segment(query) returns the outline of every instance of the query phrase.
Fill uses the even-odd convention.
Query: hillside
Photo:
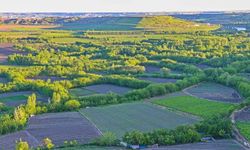
[[[137,28],[143,28],[147,30],[157,30],[161,31],[178,32],[176,33],[185,32],[206,31],[209,31],[218,29],[219,27],[218,25],[214,25],[204,24],[188,21],[176,18],[169,16],[153,16],[151,17],[145,17],[137,24]]]

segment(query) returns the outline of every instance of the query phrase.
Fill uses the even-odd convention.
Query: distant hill
[[[180,32],[186,32],[205,31],[209,31],[218,29],[219,27],[218,25],[214,25],[198,23],[181,19],[176,18],[169,16],[148,16],[150,17],[145,17],[137,24],[137,28],[142,28],[148,30],[153,30],[164,31],[175,32],[179,33]]]

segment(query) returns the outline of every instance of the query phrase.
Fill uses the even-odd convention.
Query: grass
[[[12,96],[1,98],[0,97],[0,102],[14,101],[25,100],[29,97],[26,95],[18,95],[16,96]]]
[[[249,141],[250,141],[250,122],[237,122],[236,125],[242,135]]]
[[[115,105],[106,106],[102,107],[94,107],[80,110],[80,112],[89,119],[103,132],[107,132],[109,131],[115,133],[119,138],[123,136],[127,131],[138,130],[144,132],[146,132],[161,128],[173,129],[180,125],[192,124],[198,120],[193,119],[190,117],[184,116],[148,103],[142,103],[136,102],[138,103],[127,103]]]
[[[138,23],[137,28],[142,28],[150,30],[156,30],[172,32],[182,33],[200,31],[206,31],[215,30],[219,28],[219,26],[215,25],[210,25],[197,23],[189,21],[176,18],[169,16],[153,16],[148,17],[145,17]]]
[[[199,116],[203,118],[211,117],[211,116],[219,114],[228,112],[228,111],[233,109],[235,105],[233,104],[217,102],[213,101],[209,101],[204,99],[197,98],[189,96],[181,96],[177,97],[174,97],[165,99],[161,99],[154,101],[154,103],[159,105],[168,107],[181,111],[193,114]]]
[[[95,94],[97,94],[93,91],[82,88],[73,88],[75,89],[70,89],[69,91],[71,95],[78,97],[81,96],[85,96]]]

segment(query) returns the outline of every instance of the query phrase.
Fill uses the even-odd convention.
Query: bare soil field
[[[111,92],[119,94],[124,94],[132,90],[133,89],[125,87],[109,84],[100,84],[96,85],[93,85],[85,87],[84,88],[88,90],[93,91],[97,93],[104,94],[110,93]]]
[[[205,82],[203,83],[201,83],[195,86],[193,86],[184,90],[184,92],[192,96],[212,100],[224,102],[235,103],[239,103],[243,100],[242,99],[238,92],[232,88],[219,84],[215,83]]]
[[[137,79],[148,81],[155,83],[174,83],[178,80],[176,79],[161,78],[149,77],[148,77],[141,77]]]
[[[58,81],[67,80],[67,78],[52,76],[38,76],[29,78],[26,79],[35,80],[41,80],[45,81],[50,80],[51,82]]]
[[[214,142],[204,142],[188,144],[175,145],[171,146],[165,146],[157,148],[149,148],[144,150],[245,150],[245,148],[239,144],[239,143],[234,140],[218,140]]]
[[[36,93],[36,94],[37,96],[37,101],[46,102],[48,102],[48,97],[40,95],[41,94],[37,94],[36,92],[30,91],[23,91],[21,92],[12,92],[4,93],[0,94],[0,102],[2,102],[8,106],[13,106],[15,107],[21,104],[22,104],[26,103],[28,96],[29,96],[33,93]]]
[[[161,69],[160,67],[148,65],[143,67],[145,67],[145,72],[148,73],[160,73]]]
[[[100,131],[87,119],[77,112],[65,112],[63,113],[52,113],[44,114],[30,118],[30,119],[28,123],[27,131],[37,139],[38,141],[42,141],[44,138],[48,137],[52,140],[54,144],[59,145],[63,144],[65,140],[66,141],[77,140],[78,142],[79,143],[84,144],[88,143],[101,135]]]
[[[195,66],[201,69],[205,69],[212,68],[211,66],[203,64],[198,64]]]
[[[8,61],[8,57],[9,55],[17,53],[18,54],[26,54],[26,52],[24,52],[13,49],[13,45],[8,43],[2,43],[4,44],[0,44],[0,63],[6,63]],[[0,29],[1,31],[1,27],[0,25]]]
[[[235,120],[238,121],[250,121],[250,107],[247,108],[241,111],[236,113],[235,116]]]
[[[41,143],[36,140],[29,132],[25,131],[22,131],[18,132],[5,135],[0,137],[0,149],[3,150],[13,150],[15,149],[16,141],[20,141],[18,140],[22,139],[22,141],[27,141],[29,143],[30,147],[36,147],[40,145]]]

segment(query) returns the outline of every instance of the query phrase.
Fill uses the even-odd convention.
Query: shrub
[[[67,110],[74,110],[78,109],[81,105],[79,101],[75,100],[70,100],[68,101],[64,104],[64,105]]]
[[[29,150],[29,146],[28,142],[27,142],[20,140],[20,141],[16,143],[16,150]]]
[[[118,142],[117,138],[115,134],[110,132],[107,132],[105,133],[100,137],[96,139],[94,143],[101,146],[114,146],[118,144]]]

